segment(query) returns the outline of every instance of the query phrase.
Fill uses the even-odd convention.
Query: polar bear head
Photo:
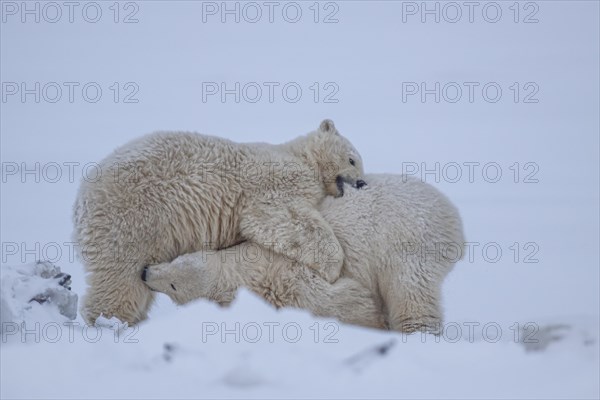
[[[333,121],[327,119],[322,121],[317,131],[310,135],[312,142],[309,146],[316,156],[319,175],[325,187],[327,194],[337,197],[343,196],[344,192],[344,183],[348,183],[353,187],[359,189],[367,184],[363,179],[364,173],[362,159],[359,153],[351,143],[337,131]]]

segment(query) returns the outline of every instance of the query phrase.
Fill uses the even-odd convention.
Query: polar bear
[[[342,197],[345,182],[357,188],[364,186],[362,160],[354,146],[338,132],[331,120],[324,120],[316,131],[279,145],[260,143],[240,144],[221,138],[186,132],[158,132],[135,140],[118,149],[100,163],[101,176],[93,181],[82,182],[74,208],[74,239],[79,245],[80,255],[88,273],[89,288],[82,305],[82,315],[91,324],[101,314],[134,324],[146,318],[147,311],[153,300],[153,293],[140,279],[144,266],[170,261],[182,254],[203,250],[226,248],[246,240],[271,246],[276,253],[296,254],[296,260],[321,274],[329,282],[335,281],[340,275],[344,255],[332,229],[315,207],[328,195]]]
[[[349,191],[341,198],[328,198],[318,207],[326,221],[330,224],[342,247],[345,257],[341,278],[332,285],[305,266],[289,258],[276,254],[260,245],[249,241],[221,251],[204,251],[183,255],[171,262],[149,266],[145,275],[146,283],[151,289],[168,294],[176,303],[183,304],[198,298],[207,298],[222,304],[231,303],[238,287],[244,286],[257,293],[276,306],[289,306],[305,308],[320,316],[334,317],[344,322],[373,327],[382,327],[405,332],[420,330],[438,333],[442,323],[441,286],[444,278],[463,254],[464,239],[461,219],[457,210],[446,197],[429,184],[403,175],[370,174],[366,176],[369,186],[363,190]]]

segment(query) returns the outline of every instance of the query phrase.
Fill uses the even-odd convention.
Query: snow
[[[286,3],[278,3],[272,24],[264,5],[260,22],[221,20],[220,2],[181,2],[142,1],[119,3],[118,23],[114,23],[114,2],[98,2],[103,16],[97,24],[82,18],[83,2],[75,10],[72,24],[65,5],[59,22],[34,21],[31,14],[21,23],[21,2],[1,2],[0,44],[2,93],[0,116],[1,156],[2,320],[28,329],[1,333],[1,398],[189,398],[193,397],[582,398],[600,398],[598,330],[600,308],[599,207],[599,3],[558,1],[518,2],[518,23],[514,23],[514,2],[495,2],[502,11],[500,22],[487,22],[480,12],[492,2],[480,2],[469,22],[469,11],[461,1],[462,19],[452,24],[445,13],[437,24],[430,14],[422,24],[422,2],[376,2],[352,1],[319,3],[319,23],[313,23],[314,2],[299,2],[303,15],[298,23],[287,23],[280,13]],[[283,142],[317,127],[327,117],[360,149],[367,172],[411,173],[440,188],[459,207],[472,253],[455,267],[444,285],[446,325],[444,338],[374,331],[313,317],[303,310],[275,310],[244,290],[231,308],[224,309],[203,300],[180,308],[161,295],[147,322],[137,327],[126,327],[117,320],[100,320],[101,330],[86,326],[55,302],[28,302],[34,296],[55,293],[83,296],[86,288],[82,264],[73,256],[71,209],[81,177],[94,178],[94,164],[124,142],[154,130],[195,130],[239,141]],[[31,269],[37,260],[46,260],[72,277],[71,292]],[[206,90],[225,82],[228,89],[256,82],[264,92],[260,100],[252,104],[253,86],[236,102],[233,96],[208,95]],[[230,333],[221,341],[222,328],[234,330],[239,322],[240,336],[260,327],[263,334],[256,344]],[[280,89],[292,81],[302,87],[302,97],[296,103],[285,100]],[[428,90],[440,83],[440,101],[407,92],[424,82]],[[102,97],[96,103],[85,100],[81,88],[92,81],[102,88]],[[492,81],[502,88],[498,102],[486,102],[480,89]],[[291,336],[297,323],[303,334],[295,344],[281,330],[286,325]],[[22,96],[21,85],[33,90],[40,82],[39,103],[33,93]],[[61,100],[50,102],[55,87],[53,81],[63,88]],[[278,82],[273,101],[269,101],[267,82]],[[447,100],[459,86],[463,97],[454,103]],[[472,103],[468,97],[468,82],[477,82]],[[77,82],[72,103],[65,83]],[[442,2],[426,2],[429,8],[451,9]],[[338,23],[321,23],[333,11]],[[135,10],[136,23],[122,23]],[[502,330],[497,343],[493,341],[497,326]],[[523,23],[533,13],[538,23]],[[338,102],[324,102],[328,94]]]
[[[467,321],[457,325],[464,329],[459,336],[455,330],[442,337],[426,334],[406,335],[376,331],[312,317],[306,311],[289,309],[277,310],[246,290],[242,289],[232,307],[224,309],[202,300],[133,328],[120,329],[118,320],[103,324],[103,328],[84,328],[78,325],[64,326],[59,341],[55,332],[50,333],[52,341],[46,339],[41,327],[38,344],[34,333],[28,333],[29,343],[22,343],[20,333],[4,335],[8,343],[2,346],[2,398],[190,398],[205,397],[248,398],[349,397],[426,398],[449,397],[480,398],[493,396],[502,397],[593,397],[598,371],[598,341],[597,320],[565,318],[540,323],[539,332],[550,331],[556,338],[543,345],[547,333],[531,336],[503,326],[500,336],[494,328],[484,334],[480,327],[469,331]],[[522,341],[537,341],[539,346],[531,347]],[[57,368],[35,368],[43,365]]]
[[[79,326],[63,325],[59,341],[55,332],[45,333],[41,327],[38,344],[32,328],[27,337],[36,344],[23,344],[19,333],[4,336],[11,345],[3,345],[3,381],[2,398],[76,398],[135,397],[152,398],[183,397],[335,397],[343,393],[356,397],[443,397],[449,395],[461,397],[487,397],[492,389],[497,397],[586,397],[593,393],[597,367],[598,332],[594,327],[595,320],[559,320],[563,328],[551,323],[541,325],[540,330],[556,331],[556,341],[531,349],[522,343],[526,335],[520,332],[521,340],[514,340],[516,332],[506,330],[499,338],[496,331],[483,336],[478,329],[439,338],[432,335],[402,335],[354,327],[311,317],[307,312],[296,310],[276,310],[250,292],[243,290],[230,308],[223,309],[206,301],[199,301],[137,327],[118,330],[118,321],[104,321],[103,328],[83,329]],[[42,368],[40,373],[29,363],[16,360],[36,360],[36,364],[55,363],[58,368]],[[535,336],[535,340],[542,343],[544,335]],[[67,388],[56,382],[71,382]],[[458,324],[465,330],[469,324]]]

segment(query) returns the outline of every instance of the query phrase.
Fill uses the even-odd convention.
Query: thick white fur
[[[406,332],[425,330],[437,332],[442,321],[441,286],[444,278],[456,262],[462,257],[464,240],[461,221],[457,210],[444,195],[428,184],[402,175],[373,174],[365,176],[369,187],[359,190],[347,188],[343,197],[326,199],[320,206],[320,211],[337,236],[345,255],[342,277],[336,283],[330,284],[303,265],[271,252],[267,249],[252,242],[245,242],[229,249],[193,253],[181,256],[173,261],[148,267],[147,284],[155,290],[168,294],[175,302],[182,304],[198,298],[208,298],[225,305],[232,300],[238,287],[245,286],[262,296],[276,306],[290,306],[308,309],[320,316],[336,317],[345,322],[374,327],[383,327]]]
[[[230,247],[245,240],[272,245],[275,252],[297,254],[296,260],[318,272],[330,283],[339,277],[344,256],[331,228],[315,207],[328,195],[341,196],[339,180],[356,183],[363,176],[361,157],[351,143],[339,134],[330,120],[324,120],[316,131],[279,146],[264,143],[240,144],[221,138],[185,132],[160,132],[142,137],[125,145],[101,162],[101,178],[82,183],[74,208],[74,239],[80,246],[82,259],[88,273],[89,289],[82,306],[82,315],[92,324],[100,314],[110,318],[114,316],[131,324],[145,319],[154,294],[139,278],[145,265],[171,261],[184,253]],[[311,256],[310,252],[294,252],[294,249],[306,249],[315,244],[314,254],[329,254],[327,258]],[[325,252],[332,247],[339,251]]]

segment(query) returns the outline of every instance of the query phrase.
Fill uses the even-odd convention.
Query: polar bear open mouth
[[[356,181],[354,181],[351,179],[338,175],[336,178],[336,184],[338,191],[338,196],[336,197],[343,197],[344,193],[344,183],[348,183],[349,184],[353,187],[357,189],[360,189],[368,185],[367,184],[364,180],[360,179]]]

